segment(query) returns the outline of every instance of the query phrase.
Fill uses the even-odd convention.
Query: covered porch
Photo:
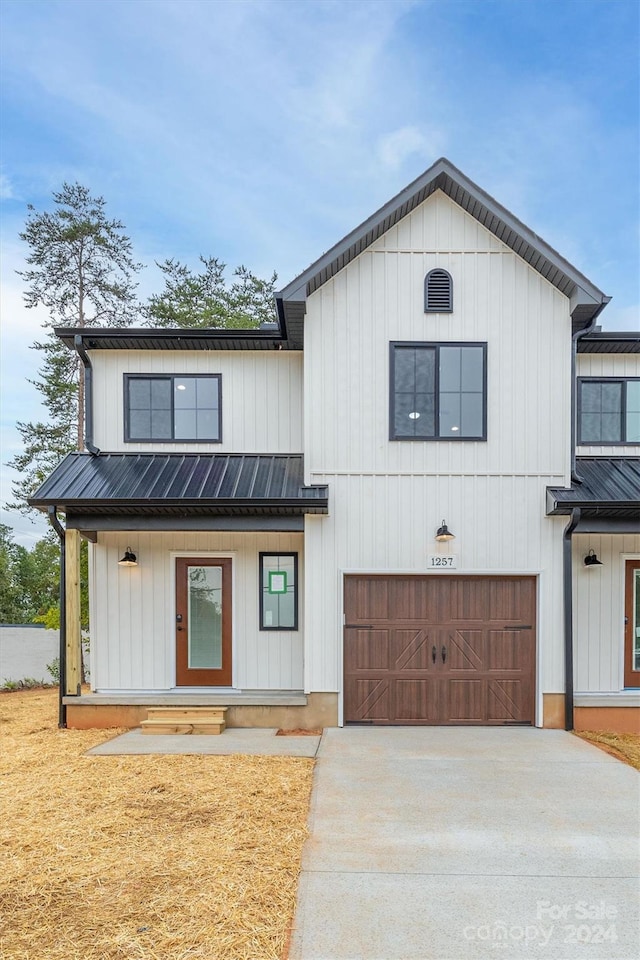
[[[640,733],[640,458],[576,458],[576,473],[579,478],[566,488],[547,488],[547,514],[566,515],[569,519],[565,534],[565,662],[567,670],[566,705],[571,713],[571,727],[580,730],[610,730],[622,733]]]
[[[64,572],[61,665],[61,724],[72,726],[137,726],[151,706],[227,706],[228,726],[323,726],[335,721],[320,697],[303,693],[304,629],[304,518],[306,513],[328,513],[327,488],[304,486],[302,455],[79,454],[70,454],[30,501],[48,513],[62,541]],[[89,595],[92,660],[91,693],[83,692],[80,682],[79,559],[81,537],[89,541]]]

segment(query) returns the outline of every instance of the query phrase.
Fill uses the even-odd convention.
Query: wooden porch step
[[[220,735],[225,729],[225,721],[226,707],[180,707],[149,708],[147,719],[141,722],[142,734],[170,735],[174,734],[189,735]]]
[[[147,714],[148,719],[168,719],[199,718],[203,717],[210,718],[219,718],[224,719],[228,707],[214,706],[201,706],[165,707],[148,707]]]

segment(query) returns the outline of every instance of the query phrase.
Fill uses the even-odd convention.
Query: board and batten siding
[[[574,534],[573,541],[574,587],[573,592],[574,614],[574,660],[576,693],[618,692],[624,689],[623,657],[624,645],[624,584],[626,559],[640,559],[640,535],[600,535]],[[585,569],[583,561],[589,550],[593,549],[603,565]]]
[[[331,492],[330,517],[307,517],[305,528],[306,585],[306,625],[305,690],[340,690],[342,670],[342,584],[344,573],[366,572],[427,574],[427,556],[454,554],[458,564],[452,574],[534,575],[538,577],[537,669],[539,692],[558,692],[563,689],[562,600],[562,532],[567,519],[544,516],[544,488],[553,478],[459,476],[354,476],[334,475],[326,478]],[[438,545],[433,537],[444,516],[456,540]]]
[[[623,378],[640,377],[640,354],[577,354],[577,377],[612,378]],[[640,456],[640,445],[600,445],[581,445],[576,448],[579,456]]]
[[[340,690],[342,666],[342,572],[426,572],[427,556],[442,550],[433,538],[444,517],[456,536],[451,548],[459,555],[458,573],[538,574],[538,691],[563,690],[561,533],[566,521],[545,516],[545,486],[568,484],[570,467],[571,327],[568,299],[448,198],[438,191],[308,298],[305,325],[305,468],[307,482],[330,484],[330,516],[306,519],[307,656],[305,666],[305,690]],[[389,345],[391,341],[487,343],[487,441],[389,441]],[[435,266],[447,269],[453,278],[453,313],[424,314],[424,275]]]
[[[440,192],[429,199],[308,298],[305,325],[305,465],[309,478],[341,471],[420,472],[481,474],[564,475],[569,469],[570,433],[570,372],[571,332],[568,299]],[[395,341],[428,342],[487,342],[488,392],[488,433],[487,442],[389,442],[389,343]],[[423,285],[427,271],[442,266],[452,274],[454,308],[452,314],[424,314]],[[431,247],[420,247],[429,237],[434,241]]]
[[[177,452],[238,453],[302,453],[302,412],[303,408],[302,357],[300,353],[276,351],[127,351],[91,351],[91,359],[94,370],[94,443],[102,450],[112,452],[148,452],[155,449],[165,453]],[[222,374],[222,443],[192,443],[124,442],[124,373],[143,374]]]
[[[175,688],[175,554],[194,556],[232,556],[233,563],[233,687],[247,690],[301,690],[303,682],[304,593],[299,589],[299,631],[259,631],[259,552],[298,552],[298,574],[300,583],[304,582],[303,534],[289,534],[169,532],[163,533],[129,532],[125,534],[99,533],[97,545],[90,545],[92,687],[96,692],[135,691],[166,691]],[[127,545],[138,555],[138,567],[119,568],[118,561]]]

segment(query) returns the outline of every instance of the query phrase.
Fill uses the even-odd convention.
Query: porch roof
[[[53,507],[67,515],[67,526],[82,529],[185,529],[257,529],[301,529],[304,514],[325,514],[329,511],[327,486],[304,486],[303,455],[256,454],[101,453],[96,455],[77,452],[69,454],[29,500],[30,505],[44,511]],[[244,523],[220,521],[224,518],[244,519]],[[264,518],[265,522],[256,524],[255,518]]]
[[[589,532],[596,532],[597,528],[614,532],[640,532],[640,457],[603,457],[599,458],[577,458],[576,465],[577,474],[582,478],[582,483],[575,482],[569,487],[547,487],[547,515],[569,515],[575,507],[581,509],[582,515],[577,530],[585,529],[589,523]]]

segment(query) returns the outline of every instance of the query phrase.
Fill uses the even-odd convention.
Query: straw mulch
[[[579,731],[577,735],[619,759],[640,770],[640,735],[634,734],[620,734],[607,732],[589,731]]]
[[[294,908],[302,845],[305,835],[313,762],[309,759],[231,756],[83,757],[85,750],[113,736],[117,731],[58,731],[56,689],[0,695],[0,956],[5,960],[157,960],[281,960]]]

